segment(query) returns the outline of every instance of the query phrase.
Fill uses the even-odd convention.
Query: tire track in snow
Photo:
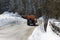
[[[12,40],[27,40],[27,39],[32,33],[35,27],[33,26],[29,26],[25,24],[27,23],[22,23],[24,24],[19,24],[7,25],[1,28],[0,29],[0,40],[6,40],[4,39],[9,40],[11,39]]]

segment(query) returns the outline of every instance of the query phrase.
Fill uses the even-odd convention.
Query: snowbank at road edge
[[[53,32],[51,28],[52,26],[51,25],[49,22],[53,23],[53,22],[57,22],[57,20],[56,19],[50,19],[48,20],[48,25],[47,25],[47,32],[44,33],[44,32],[41,31],[40,27],[42,27],[41,25],[38,27],[35,28],[35,30],[33,31],[32,35],[30,35],[30,37],[28,38],[28,40],[60,40],[60,37],[56,33]],[[42,25],[44,25],[42,24]],[[44,27],[44,26],[43,27]]]

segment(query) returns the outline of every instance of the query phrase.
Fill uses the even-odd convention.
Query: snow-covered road
[[[25,24],[12,24],[14,25],[10,25],[2,26],[4,27],[0,29],[0,40],[27,40],[27,39],[31,34],[33,31],[35,27],[28,26]]]
[[[11,13],[11,14],[8,12],[4,12],[4,13],[0,15],[0,40],[27,40],[27,39],[32,33],[35,27],[33,26],[28,26],[27,24],[27,20],[22,18],[17,14],[15,14]]]

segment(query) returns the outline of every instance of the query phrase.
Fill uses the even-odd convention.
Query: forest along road
[[[28,26],[27,23],[19,23],[15,24],[11,24],[4,26],[0,27],[0,40],[27,40],[28,38],[32,33],[35,27],[36,26]]]

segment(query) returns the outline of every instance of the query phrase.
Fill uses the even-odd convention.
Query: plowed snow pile
[[[15,14],[11,12],[4,12],[4,13],[0,15],[0,40],[27,40],[28,36],[31,35],[32,32],[35,27],[34,26],[32,27],[27,25],[26,21],[27,23],[27,21],[28,20],[24,19],[16,13]]]
[[[54,22],[58,26],[60,27],[60,22],[57,22],[57,20],[56,19],[50,19],[48,20],[47,31],[46,32],[43,31],[42,30],[45,30],[43,29],[44,28],[44,26],[41,26],[44,25],[44,22],[42,20],[43,24],[35,28],[33,32],[32,35],[30,35],[30,37],[28,38],[28,40],[60,40],[60,36],[56,34],[55,32],[52,31],[52,29],[51,29],[52,26],[51,25],[50,22],[53,24]],[[43,19],[43,18],[42,18]],[[42,27],[42,28],[41,28]],[[42,30],[41,29],[42,29]]]

